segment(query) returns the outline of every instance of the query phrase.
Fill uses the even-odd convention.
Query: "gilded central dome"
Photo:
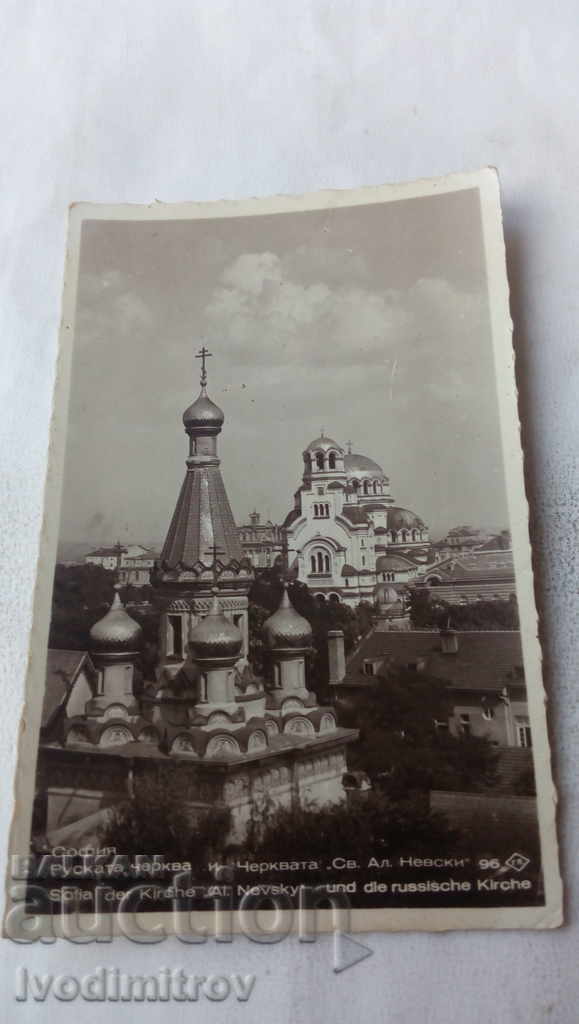
[[[194,658],[203,659],[235,657],[239,655],[242,645],[242,634],[235,624],[225,617],[221,610],[216,592],[215,590],[213,600],[209,614],[195,626],[189,637],[189,642],[191,646]]]
[[[309,622],[293,608],[285,586],[282,599],[276,612],[266,620],[263,626],[263,632],[267,646],[272,649],[300,648],[308,648],[312,642],[312,630]]]
[[[112,654],[121,653],[138,653],[142,637],[142,627],[127,613],[122,603],[117,589],[114,599],[110,608],[103,618],[96,622],[90,630],[90,650],[96,653],[108,653]]]
[[[364,479],[386,479],[384,471],[381,466],[374,461],[364,455],[352,453],[347,453],[344,458],[344,467],[346,474],[349,478]]]
[[[187,431],[193,428],[212,428],[216,430],[220,430],[224,422],[224,415],[222,411],[208,396],[205,387],[202,387],[201,391],[197,399],[186,410],[183,415],[183,422]]]

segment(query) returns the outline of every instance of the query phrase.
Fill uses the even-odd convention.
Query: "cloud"
[[[428,391],[432,400],[450,403],[475,398],[482,381],[477,373],[477,339],[484,324],[485,308],[481,295],[459,290],[442,278],[421,278],[408,288],[379,290],[354,283],[343,269],[341,282],[334,276],[298,281],[296,251],[283,258],[268,251],[242,254],[226,266],[203,311],[204,331],[211,343],[227,351],[228,361],[242,368],[254,364],[270,382],[276,394],[299,392],[304,399],[331,392],[339,396],[354,388],[385,389],[402,405],[417,398],[417,392]],[[319,254],[313,262],[322,270]],[[392,387],[394,363],[396,388]]]

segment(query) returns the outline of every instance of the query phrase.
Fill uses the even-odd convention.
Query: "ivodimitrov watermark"
[[[144,976],[127,974],[114,967],[99,966],[95,970],[81,976],[70,974],[37,974],[24,967],[17,969],[15,983],[15,999],[19,1002],[44,1002],[51,998],[63,1003],[80,999],[89,1002],[193,1002],[205,999],[212,1001],[222,1001],[233,998],[240,1002],[248,1001],[254,989],[256,978],[255,974],[228,974],[190,975],[181,968],[162,967],[156,974]]]

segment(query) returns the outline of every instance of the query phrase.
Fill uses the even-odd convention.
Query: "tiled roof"
[[[191,567],[199,561],[210,566],[213,562],[212,546],[217,545],[221,552],[217,554],[217,560],[225,565],[234,560],[240,562],[244,555],[219,468],[215,466],[204,466],[188,472],[185,477],[161,555],[161,563],[171,569],[180,564]]]
[[[41,721],[41,726],[45,727],[66,698],[84,663],[88,658],[87,652],[49,649],[47,659],[46,679]]]
[[[342,577],[353,577],[359,575],[358,570],[350,564],[345,564],[342,569],[341,573]]]
[[[87,553],[87,557],[95,556],[104,557],[118,556],[119,554],[123,554],[127,552],[127,548],[115,546],[117,547],[102,547],[94,550]]]
[[[508,550],[480,550],[461,553],[437,564],[431,570],[442,577],[446,581],[461,581],[468,582],[469,580],[501,578],[514,576],[514,567],[512,551]]]
[[[415,563],[408,558],[392,554],[388,554],[378,557],[376,564],[376,571],[380,572],[389,570],[408,571],[415,568]],[[378,545],[375,549],[378,550]]]
[[[348,519],[355,525],[368,525],[368,518],[363,508],[353,505],[344,505],[341,514]]]
[[[507,684],[523,685],[523,678],[517,670],[524,663],[519,631],[457,631],[458,649],[457,654],[443,654],[438,631],[415,631],[385,632],[373,631],[362,642],[347,662],[346,682],[354,682],[368,677],[361,676],[364,660],[378,661],[383,658],[385,662],[384,672],[388,665],[406,666],[424,660],[424,671],[448,682],[455,688],[500,690]]]

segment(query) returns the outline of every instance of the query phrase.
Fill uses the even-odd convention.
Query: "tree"
[[[449,624],[456,630],[514,630],[519,628],[519,622],[517,602],[514,593],[508,601],[498,600],[479,601],[463,605],[451,604],[437,598],[436,587],[429,590],[415,588],[411,590],[410,605],[410,615],[413,628],[417,629],[428,628],[440,628]]]
[[[175,773],[159,765],[154,773],[152,768],[136,779],[132,797],[114,809],[100,831],[99,840],[101,845],[114,847],[119,854],[138,855],[162,854],[167,861],[189,861],[202,873],[207,873],[209,860],[223,852],[225,838],[231,828],[231,813],[225,808],[214,807],[195,818],[188,809],[180,786],[176,784]]]
[[[353,708],[340,711],[340,724],[358,728],[360,733],[358,741],[349,748],[348,760],[350,769],[363,771],[394,800],[404,800],[412,793],[426,794],[432,789],[474,790],[486,788],[492,781],[497,752],[485,738],[466,736],[454,737],[445,730],[439,730],[435,723],[447,721],[451,709],[447,686],[443,681],[426,673],[404,669],[384,677],[376,677],[373,685],[360,694]]]

